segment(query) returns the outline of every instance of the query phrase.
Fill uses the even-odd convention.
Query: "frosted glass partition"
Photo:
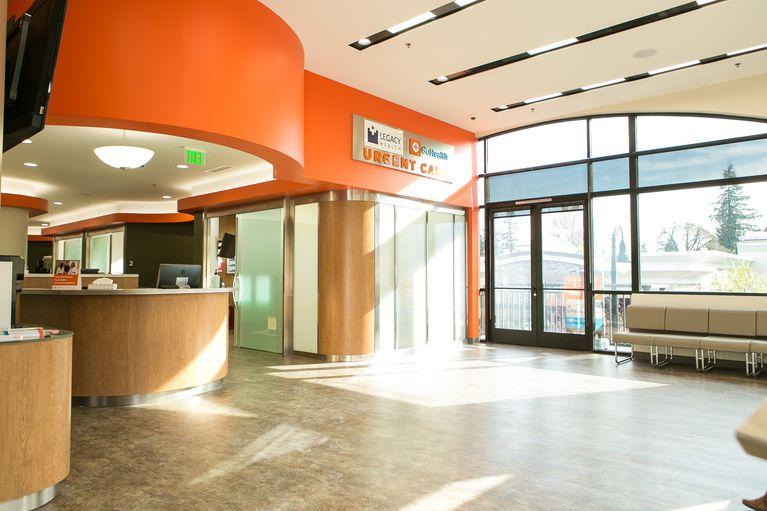
[[[318,247],[319,203],[312,203],[295,206],[294,219],[294,254],[293,275],[294,283],[293,306],[293,350],[302,352],[318,353],[318,314],[317,310],[318,300]]]
[[[454,230],[453,247],[454,251],[454,277],[453,281],[454,285],[454,339],[457,341],[462,341],[466,339],[467,330],[466,325],[468,282],[467,281],[466,262],[467,246],[466,239],[466,218],[462,215],[455,215],[453,228]]]
[[[395,286],[395,206],[387,204],[379,204],[377,211],[377,223],[376,274],[377,318],[376,322],[377,330],[376,352],[389,352],[395,350],[396,321],[395,300],[396,284]]]
[[[123,274],[124,270],[124,231],[118,231],[111,233],[110,269],[110,273],[115,274]]]
[[[237,215],[237,273],[236,280],[237,316],[237,338],[239,346],[277,353],[283,353],[283,208],[267,210]]]
[[[57,247],[56,260],[82,260],[82,238],[80,237],[57,241]]]
[[[448,343],[454,339],[454,315],[455,311],[454,296],[454,251],[453,242],[454,236],[453,215],[447,213],[429,212],[427,227],[427,248],[428,260],[427,267],[428,341],[430,345]]]
[[[426,211],[397,206],[395,223],[396,227],[396,245],[395,249],[396,263],[396,347],[400,349],[420,346],[426,344],[426,216]]]
[[[110,269],[110,248],[111,234],[101,234],[99,235],[94,235],[89,237],[88,242],[88,255],[87,264],[88,268],[97,269],[102,273],[109,273]]]

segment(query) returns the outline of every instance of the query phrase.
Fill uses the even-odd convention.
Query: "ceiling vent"
[[[203,173],[208,173],[212,174],[219,173],[232,169],[232,166],[224,165],[216,167],[203,171]]]

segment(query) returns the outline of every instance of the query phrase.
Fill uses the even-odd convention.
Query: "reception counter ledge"
[[[0,343],[0,510],[29,510],[42,506],[55,497],[57,484],[68,475],[70,468],[70,448],[72,333],[63,331],[59,335],[41,340]]]
[[[140,404],[211,391],[219,387],[228,371],[228,295],[231,289],[183,289],[73,290],[23,289],[20,300],[20,315],[22,323],[58,325],[74,332],[72,383],[72,397],[74,404],[84,406],[118,406]]]

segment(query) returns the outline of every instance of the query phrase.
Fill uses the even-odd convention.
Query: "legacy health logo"
[[[366,119],[364,121],[364,146],[379,149],[384,151],[402,155],[404,149],[403,144],[404,136],[404,132]]]

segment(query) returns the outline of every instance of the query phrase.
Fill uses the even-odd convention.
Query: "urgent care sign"
[[[453,146],[371,120],[355,114],[353,118],[353,159],[359,161],[450,183],[454,182],[451,168],[455,159],[455,150]]]

